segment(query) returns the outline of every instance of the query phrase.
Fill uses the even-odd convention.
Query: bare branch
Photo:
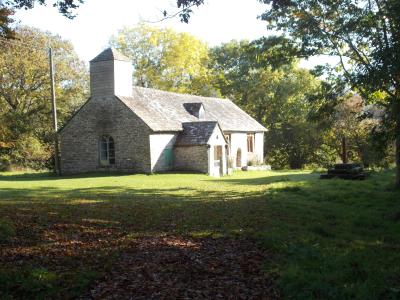
[[[163,21],[177,17],[179,15],[184,12],[184,11],[189,9],[195,6],[195,4],[192,4],[170,15],[165,11],[163,11],[164,17],[162,19],[155,21],[145,21],[143,22],[151,24],[158,23],[163,22]]]

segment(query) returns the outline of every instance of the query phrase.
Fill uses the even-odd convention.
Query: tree
[[[342,152],[341,137],[346,138],[347,147],[349,160],[362,163],[366,167],[373,165],[387,165],[388,151],[391,148],[382,143],[378,148],[375,142],[377,137],[375,133],[381,124],[382,110],[375,105],[365,105],[365,101],[357,94],[352,93],[348,93],[344,95],[339,103],[335,105],[334,109],[327,123],[328,124],[324,138],[325,143],[335,150],[339,157]]]
[[[208,70],[208,49],[207,45],[193,36],[187,33],[178,33],[170,29],[161,29],[142,24],[132,28],[125,28],[119,31],[117,35],[112,37],[110,41],[110,45],[118,49],[127,56],[131,58],[134,68],[134,81],[136,85],[161,89],[171,91],[185,93],[192,93],[202,95],[210,95],[214,93],[211,86],[211,75]]]
[[[83,62],[79,60],[70,43],[56,36],[35,29],[23,27],[16,30],[16,36],[23,44],[17,41],[6,43],[0,43],[0,122],[1,126],[0,135],[3,146],[0,144],[0,155],[4,156],[13,163],[42,167],[49,155],[49,144],[52,140],[51,101],[48,54],[45,45],[51,45],[54,51],[56,74],[56,92],[60,125],[64,122],[67,116],[81,105],[87,94],[87,71]],[[26,152],[28,144],[37,145],[31,149],[38,149],[33,156],[35,161],[30,161]],[[42,150],[48,153],[39,160],[37,154]]]
[[[378,103],[385,106],[387,111],[386,130],[387,135],[395,140],[396,150],[396,186],[400,188],[400,91],[399,87],[400,77],[400,51],[398,51],[400,42],[400,0],[343,0],[339,1],[323,0],[283,0],[258,0],[268,5],[267,9],[261,17],[269,23],[269,28],[281,31],[287,37],[298,43],[302,54],[306,56],[321,55],[331,55],[339,57],[343,79],[366,100]],[[178,6],[183,8],[187,15],[184,20],[188,20],[191,12],[190,7],[203,4],[202,0],[178,0]]]
[[[318,131],[316,125],[309,123],[307,117],[311,106],[308,101],[307,94],[315,92],[319,87],[320,83],[306,70],[298,68],[292,56],[288,54],[287,49],[295,50],[285,46],[287,41],[271,38],[250,42],[244,41],[238,42],[234,41],[212,49],[212,60],[210,65],[214,70],[217,85],[224,97],[229,97],[268,129],[265,135],[265,149],[268,162],[276,168],[282,168],[288,166],[294,168],[300,168],[304,165],[316,161],[314,149],[319,147],[321,142],[321,135]]]
[[[13,13],[13,11],[0,5],[0,37],[14,38],[14,32],[11,28],[10,25],[13,21],[13,19],[11,17]]]
[[[320,1],[310,0],[303,1],[297,0],[288,1],[268,0],[262,0],[271,7],[261,17],[269,23],[271,28],[283,31],[290,37],[298,42],[303,54],[308,56],[319,55],[333,55],[339,57],[343,79],[369,102],[376,102],[385,106],[388,118],[386,128],[387,134],[393,137],[396,142],[396,186],[400,188],[400,67],[400,17],[398,13],[400,9],[400,2],[395,0],[364,0],[358,1],[350,0],[336,1],[324,0]]]

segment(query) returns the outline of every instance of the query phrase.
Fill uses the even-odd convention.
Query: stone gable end
[[[150,130],[147,125],[124,104],[116,97],[106,97],[102,98],[91,98],[68,123],[60,132],[61,142],[61,169],[63,174],[77,173],[99,171],[111,171],[116,170],[130,172],[143,172],[147,173],[151,171],[150,160],[150,151],[149,138]],[[114,139],[115,147],[115,164],[107,167],[101,167],[99,161],[99,140],[102,135],[110,136]]]

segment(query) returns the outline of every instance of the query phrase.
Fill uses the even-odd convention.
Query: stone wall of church
[[[208,154],[209,152],[208,145],[202,145],[200,146],[183,146],[175,147],[173,151],[174,156],[173,169],[179,171],[192,171],[204,173],[208,173],[208,165],[209,161]]]
[[[61,170],[63,174],[67,174],[98,171],[142,172],[147,173],[151,173],[150,145],[149,140],[150,130],[147,125],[128,108],[117,97],[110,97],[100,98],[91,98],[67,124],[60,132],[61,166]],[[100,149],[99,140],[104,135],[113,137],[115,148],[115,164],[107,166],[100,166],[99,149]]]

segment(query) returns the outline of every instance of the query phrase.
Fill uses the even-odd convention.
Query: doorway
[[[222,147],[221,145],[217,145],[215,146],[214,147],[214,171],[216,175],[221,176],[223,175],[223,156]]]

